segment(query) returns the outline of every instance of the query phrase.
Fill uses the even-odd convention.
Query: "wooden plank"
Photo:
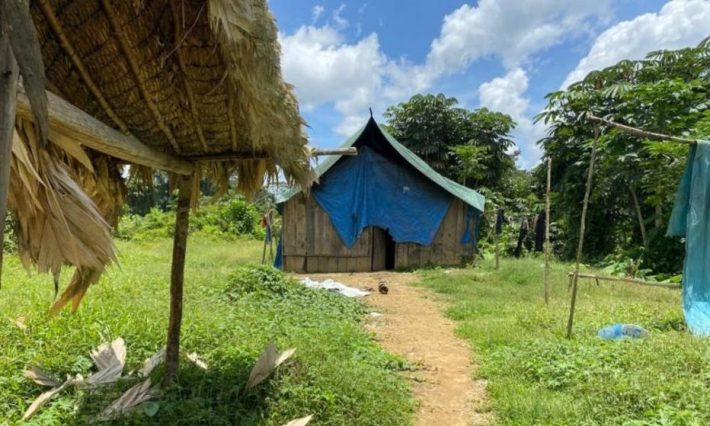
[[[306,226],[306,212],[305,199],[303,195],[299,195],[294,201],[292,214],[295,214],[295,223],[294,227],[295,233],[295,240],[293,243],[294,250],[293,255],[303,256],[307,255],[306,243],[307,239]]]
[[[305,256],[284,256],[284,271],[288,272],[299,273],[306,273],[305,262]]]
[[[131,163],[167,171],[182,175],[191,175],[195,168],[193,163],[184,159],[146,145],[134,137],[126,135],[96,119],[65,100],[47,91],[49,115],[49,139],[58,134],[68,137],[85,146],[100,152]],[[28,97],[23,87],[19,84],[17,100],[17,116],[30,121],[34,120]]]
[[[386,231],[379,228],[372,228],[372,233],[371,268],[372,271],[380,271],[386,269]]]
[[[339,272],[348,272],[348,258],[344,257],[340,257],[342,258],[338,258],[338,268]]]

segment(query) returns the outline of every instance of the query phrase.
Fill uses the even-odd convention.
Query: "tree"
[[[510,116],[483,108],[472,111],[459,107],[457,99],[447,97],[442,94],[434,95],[430,94],[424,95],[414,95],[409,101],[388,108],[385,113],[388,131],[406,146],[426,161],[438,172],[454,180],[462,180],[468,186],[474,187],[485,186],[493,189],[499,185],[503,176],[515,167],[515,156],[508,151],[515,145],[509,135],[516,124]]]
[[[590,73],[585,79],[563,90],[547,94],[548,105],[538,117],[550,127],[547,137],[540,142],[547,156],[554,158],[553,184],[556,195],[553,209],[569,256],[576,245],[580,206],[584,191],[584,175],[588,166],[591,142],[594,137],[594,126],[585,119],[585,114],[590,113],[643,129],[675,135],[691,134],[698,137],[707,137],[710,132],[710,81],[707,77],[710,70],[710,38],[696,47],[677,50],[652,52],[645,59],[637,61],[626,60],[608,68]],[[595,170],[589,222],[590,231],[585,247],[588,258],[601,258],[613,252],[621,252],[644,260],[646,267],[671,272],[678,271],[682,262],[682,247],[679,242],[664,237],[665,227],[674,199],[675,190],[687,156],[687,147],[663,142],[645,140],[602,126],[599,138],[598,160]],[[544,173],[536,171],[535,175],[541,180]]]

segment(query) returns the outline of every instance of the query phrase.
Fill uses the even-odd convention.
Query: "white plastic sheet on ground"
[[[303,284],[309,288],[324,289],[335,292],[347,297],[361,297],[369,295],[369,292],[350,287],[330,279],[323,281],[315,281],[307,277],[302,280]]]

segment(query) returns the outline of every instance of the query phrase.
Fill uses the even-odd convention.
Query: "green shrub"
[[[190,231],[222,239],[232,239],[238,237],[246,237],[260,239],[264,238],[264,232],[260,225],[260,214],[254,205],[239,197],[238,197],[214,202],[204,201],[196,212],[191,212],[190,219]],[[122,217],[116,232],[116,237],[127,240],[150,240],[162,237],[170,237],[174,234],[175,220],[175,210],[163,211],[154,207],[143,216],[131,214],[127,214]]]

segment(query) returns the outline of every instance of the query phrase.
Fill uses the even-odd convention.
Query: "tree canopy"
[[[387,121],[388,130],[393,136],[426,161],[437,171],[445,176],[475,188],[482,187],[495,188],[499,186],[504,175],[515,168],[515,154],[510,153],[514,143],[509,134],[516,125],[510,116],[484,108],[469,110],[459,106],[457,99],[440,94],[417,94],[407,101],[388,108],[384,115]]]
[[[546,157],[553,157],[553,185],[556,196],[553,211],[561,232],[562,254],[570,256],[576,244],[581,206],[584,190],[584,176],[588,166],[595,126],[585,118],[590,113],[632,126],[655,132],[697,138],[708,138],[710,130],[710,38],[695,47],[671,51],[650,52],[643,60],[624,60],[613,66],[589,74],[585,79],[559,91],[547,95],[548,104],[538,118],[549,126],[548,136],[540,141]],[[656,270],[677,271],[682,263],[682,246],[679,241],[665,238],[665,227],[674,201],[675,189],[685,164],[688,146],[644,139],[602,126],[599,130],[598,160],[595,171],[585,254],[590,258],[600,258],[614,252],[641,259],[646,267]],[[535,173],[539,182],[543,181],[545,173],[541,166]]]

